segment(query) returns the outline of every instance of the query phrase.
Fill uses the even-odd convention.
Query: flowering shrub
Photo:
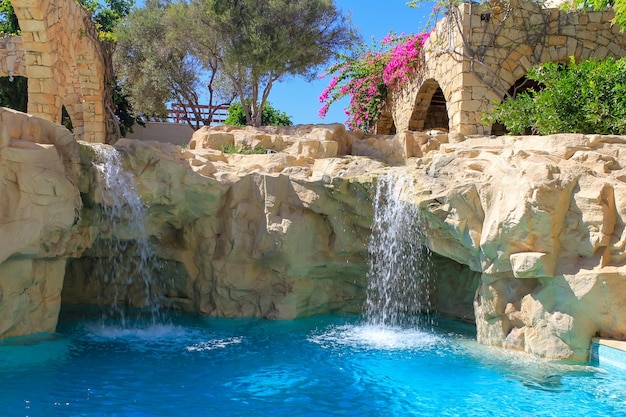
[[[342,56],[342,62],[337,63],[330,67],[326,75],[333,75],[329,84],[318,98],[323,105],[319,112],[320,117],[325,117],[330,106],[336,101],[350,95],[349,107],[344,111],[348,117],[346,124],[350,129],[371,132],[379,118],[385,103],[388,91],[398,87],[407,81],[409,76],[416,71],[417,58],[429,34],[423,34],[404,36],[389,35],[383,39],[376,51],[370,50],[363,50],[354,57]]]

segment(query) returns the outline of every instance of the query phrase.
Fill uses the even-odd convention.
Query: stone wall
[[[145,126],[141,126],[136,123],[133,127],[133,131],[126,133],[125,138],[130,139],[136,139],[146,141],[156,141],[174,144],[183,146],[188,144],[190,139],[194,133],[194,129],[187,124],[160,122],[146,122]]]
[[[114,133],[111,105],[107,103],[105,76],[107,70],[105,55],[89,13],[73,0],[13,0],[12,4],[19,21],[21,37],[6,38],[0,41],[0,76],[20,75],[28,78],[28,113],[57,123],[61,122],[62,107],[65,106],[73,125],[74,133],[77,139],[97,143],[103,143],[112,140]]]
[[[0,74],[11,77],[14,76],[27,76],[26,71],[26,60],[24,54],[24,49],[21,37],[17,36],[8,36],[0,38]]]
[[[481,114],[491,108],[493,101],[501,101],[532,66],[547,62],[569,62],[571,56],[578,61],[590,58],[619,57],[626,56],[626,35],[612,22],[613,12],[573,11],[567,12],[556,9],[545,9],[541,4],[529,1],[515,0],[502,3],[493,2],[480,4],[464,3],[457,9],[451,9],[451,15],[439,21],[424,48],[424,52],[417,64],[420,69],[411,82],[391,94],[389,111],[379,126],[378,133],[391,133],[390,117],[397,131],[423,129],[437,127],[464,134],[491,134],[491,126],[482,126]],[[430,106],[433,96],[439,87],[444,93],[449,124],[440,126],[426,125],[433,110]]]

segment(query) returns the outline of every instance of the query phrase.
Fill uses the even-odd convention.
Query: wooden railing
[[[227,119],[229,106],[223,105],[214,107],[206,105],[195,105],[174,103],[168,111],[167,122],[176,123],[186,123],[191,122],[192,124],[196,124],[204,120],[208,119],[212,108],[214,111],[211,123],[222,123]],[[200,118],[196,118],[196,113],[199,113]]]

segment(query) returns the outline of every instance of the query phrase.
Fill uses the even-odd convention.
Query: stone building
[[[490,109],[493,103],[524,88],[525,74],[532,65],[548,62],[568,62],[572,56],[577,60],[626,55],[626,35],[611,23],[614,12],[564,11],[554,8],[545,8],[541,2],[514,0],[503,2],[494,0],[486,3],[463,3],[457,8],[451,8],[443,19],[438,22],[420,57],[419,70],[411,82],[391,94],[386,111],[378,122],[377,133],[386,134],[409,130],[418,131],[439,128],[463,134],[496,134],[496,127],[482,125],[481,114]],[[12,0],[22,32],[20,37],[0,38],[0,76],[24,76],[28,78],[28,112],[59,124],[64,106],[71,119],[77,139],[96,143],[109,142],[117,136],[109,88],[105,88],[111,71],[89,14],[73,0]]]
[[[23,76],[28,78],[28,113],[57,123],[61,122],[63,106],[70,117],[76,139],[96,143],[110,142],[116,133],[110,90],[107,86],[108,72],[110,68],[90,15],[85,9],[73,0],[11,0],[19,21],[21,36],[0,38],[0,76]]]
[[[578,61],[590,58],[619,57],[626,56],[626,36],[617,25],[612,25],[613,11],[562,11],[556,8],[546,8],[541,3],[519,0],[509,2],[465,3],[453,9],[438,23],[424,47],[417,74],[409,84],[391,94],[387,110],[381,118],[377,127],[377,133],[386,134],[408,130],[417,131],[439,128],[467,135],[496,133],[496,126],[483,126],[480,114],[490,109],[494,101],[499,102],[523,88],[528,67],[547,62],[569,62],[572,56]]]

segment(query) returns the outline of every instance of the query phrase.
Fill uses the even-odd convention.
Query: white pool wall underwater
[[[626,341],[621,341],[602,338],[593,338],[591,343],[590,360],[591,364],[602,368],[626,371]]]

